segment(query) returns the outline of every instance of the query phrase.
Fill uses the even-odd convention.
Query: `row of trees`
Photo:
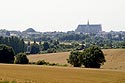
[[[121,42],[125,41],[125,39],[124,34],[118,33],[120,34],[116,33],[118,34],[114,34],[114,32],[111,32],[107,34],[104,35],[106,36],[101,35],[103,36],[99,35],[101,36],[94,34],[84,34],[82,33],[78,34],[74,32],[60,33],[56,33],[55,31],[55,35],[53,32],[52,34],[50,33],[46,34],[48,33],[44,33],[39,39],[38,37],[32,40],[41,41],[47,41],[54,40],[58,40],[62,42],[68,42],[77,41],[82,42],[80,41],[85,41],[85,43],[90,44],[95,44],[101,47],[106,48],[112,48],[117,47],[112,43],[117,42]]]
[[[76,51],[72,51],[69,57],[69,59],[67,59],[68,63],[69,63],[75,67],[79,67],[83,65],[88,68],[100,68],[100,66],[104,64],[105,61],[106,63],[105,57],[103,53],[99,47],[97,46],[92,46],[86,49],[82,52]]]
[[[76,51],[72,51],[69,57],[69,59],[67,59],[68,63],[69,63],[75,67],[79,67],[83,65],[88,68],[100,68],[100,66],[104,64],[105,60],[106,61],[103,53],[100,48],[99,48],[96,46],[92,46],[86,49],[82,52]],[[28,64],[29,62],[29,61],[25,53],[20,53],[16,55],[15,54],[13,48],[3,44],[1,44],[0,47],[0,63],[8,63],[23,64]]]

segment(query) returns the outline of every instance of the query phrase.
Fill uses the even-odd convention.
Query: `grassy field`
[[[107,69],[122,70],[124,70],[125,72],[125,49],[106,49],[102,51],[104,52],[106,59],[106,63],[100,68]],[[28,57],[31,62],[35,62],[39,60],[44,60],[51,63],[67,64],[69,65],[66,60],[66,58],[67,60],[70,53],[68,52],[62,52],[60,53],[56,53],[44,54],[30,55]]]
[[[43,66],[27,65],[14,65],[0,64],[0,81],[5,81],[9,80],[10,82],[11,83],[11,81],[14,81],[14,83],[125,83],[125,72],[123,71],[110,70],[102,69],[90,69],[80,68],[64,67],[57,67]]]

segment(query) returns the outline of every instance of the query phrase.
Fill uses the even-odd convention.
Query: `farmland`
[[[66,67],[53,66],[37,65],[26,65],[8,64],[0,64],[0,83],[4,81],[7,81],[15,83],[125,83],[125,49],[106,49],[102,51],[104,52],[106,59],[106,63],[99,69],[94,69],[80,68],[76,68],[72,67],[68,64],[70,66]],[[57,53],[43,54],[29,55],[28,57],[30,61],[34,61],[43,60],[47,61],[51,63],[67,64],[66,58],[67,59],[70,53],[68,52],[63,52],[61,53]],[[9,83],[7,82],[6,82],[4,83]]]
[[[125,83],[125,72],[123,71],[110,70],[98,69],[90,69],[80,68],[64,67],[55,67],[43,66],[21,65],[12,65],[0,64],[0,79],[1,81],[4,80],[14,81],[18,83]]]
[[[103,51],[105,55],[106,59],[106,63],[100,68],[107,69],[122,70],[124,70],[125,72],[125,49],[104,49]],[[66,60],[66,58],[67,60],[70,53],[68,52],[60,52],[62,53],[57,53],[43,54],[29,55],[28,57],[30,61],[31,62],[35,62],[39,60],[44,60],[51,63],[67,64],[69,65]]]

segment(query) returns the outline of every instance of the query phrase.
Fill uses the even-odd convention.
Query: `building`
[[[102,27],[101,24],[89,24],[89,20],[88,23],[83,25],[78,25],[77,30],[76,28],[75,32],[86,33],[94,33],[95,34],[101,31],[102,31]]]

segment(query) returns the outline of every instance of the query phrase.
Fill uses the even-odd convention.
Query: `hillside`
[[[39,60],[44,60],[51,63],[56,63],[63,64],[67,64],[66,58],[67,60],[70,53],[68,52],[61,52],[59,53],[54,53],[42,54],[28,55],[28,57],[30,61],[31,62],[35,62]]]
[[[106,61],[105,65],[102,66],[102,68],[110,69],[114,69],[117,70],[115,69],[124,70],[125,72],[125,49],[107,49],[102,51],[104,52],[104,53],[106,57]]]
[[[46,66],[30,65],[14,65],[0,64],[0,83],[8,83],[8,82],[2,82],[6,80],[11,82],[9,82],[10,83],[125,83],[125,72],[123,71],[103,70],[105,69],[90,69],[80,68],[64,67],[52,67]],[[13,81],[15,82],[12,82]]]
[[[117,70],[115,69],[121,70],[125,70],[125,49],[107,49],[103,50],[104,53],[106,58],[106,62],[102,67],[102,68],[107,69],[113,69]],[[31,62],[34,62],[40,60],[44,60],[49,62],[52,63],[67,64],[66,58],[67,59],[70,53],[68,52],[60,52],[62,53],[57,53],[43,54],[29,55],[28,57]]]

